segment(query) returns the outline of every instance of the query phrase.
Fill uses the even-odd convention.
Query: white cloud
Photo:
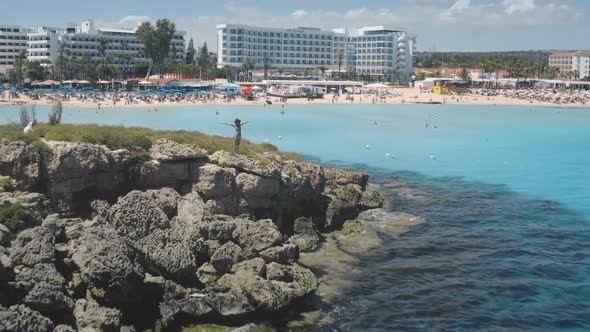
[[[524,13],[525,12],[534,10],[536,7],[535,0],[505,0],[501,3],[505,8],[505,12],[508,14],[512,14],[516,12],[520,12]]]
[[[147,21],[153,23],[156,21],[147,16],[127,16],[116,22],[110,22],[98,20],[94,23],[98,27],[124,28],[134,28],[138,26],[142,23]]]
[[[231,23],[287,28],[301,26],[313,26],[325,29],[342,28],[355,28],[370,25],[383,25],[398,29],[406,29],[420,34],[419,46],[423,36],[431,42],[447,31],[474,31],[478,30],[499,31],[508,27],[520,27],[571,24],[580,20],[583,14],[580,10],[562,3],[566,0],[489,0],[484,3],[468,0],[408,0],[407,4],[397,7],[376,9],[361,7],[344,11],[317,9],[298,9],[282,15],[270,13],[262,8],[232,1],[225,2],[223,14],[216,16],[171,17],[179,30],[186,30],[189,38],[194,37],[197,45],[207,42],[210,49],[216,48],[216,24]],[[97,22],[97,25],[119,27],[135,27],[138,22],[149,20],[153,22],[153,18],[141,16],[128,16],[117,22]]]

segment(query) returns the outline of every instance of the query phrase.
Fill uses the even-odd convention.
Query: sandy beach
[[[322,99],[309,100],[305,98],[297,98],[289,99],[285,102],[281,102],[279,98],[273,97],[269,98],[275,106],[282,104],[289,105],[312,104],[361,104],[365,105],[378,104],[429,104],[472,105],[494,105],[542,107],[577,108],[590,108],[590,102],[572,101],[565,103],[536,100],[532,98],[516,98],[506,94],[514,94],[514,90],[500,90],[497,95],[486,95],[481,92],[458,95],[442,95],[420,90],[419,88],[413,88],[397,87],[386,92],[385,97],[381,97],[376,94],[353,94],[351,98],[344,94],[339,97],[329,94]],[[240,106],[247,105],[264,105],[266,99],[262,97],[252,101],[248,101],[242,98],[226,101],[220,98],[204,101],[198,100],[184,101],[171,101],[151,102],[139,101],[128,105],[119,100],[115,105],[108,99],[100,102],[100,109],[136,107],[162,107],[194,105],[236,105]],[[0,106],[5,105],[33,104],[42,106],[51,104],[53,100],[45,99],[33,100],[25,96],[14,99],[4,98],[0,100]],[[72,99],[64,102],[64,106],[91,108],[99,108],[98,101]],[[582,92],[586,100],[590,100],[590,93]]]

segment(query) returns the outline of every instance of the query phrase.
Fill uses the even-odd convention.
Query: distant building
[[[138,39],[136,33],[137,28],[129,29],[95,28],[93,21],[84,21],[80,27],[71,28],[67,28],[60,38],[66,49],[69,57],[80,57],[87,55],[96,63],[101,60],[99,51],[100,41],[103,40],[106,44],[105,55],[109,57],[111,65],[133,66],[142,61],[146,61],[144,54],[144,45]],[[178,62],[184,62],[185,56],[185,50],[184,31],[177,31],[172,39],[171,48],[171,57]]]
[[[57,28],[45,27],[25,29],[17,26],[6,26],[0,25],[0,74],[4,74],[12,69],[19,54],[23,54],[28,60],[42,62],[51,65],[56,63],[60,56],[60,45],[63,44],[63,56],[69,58],[80,58],[87,55],[93,63],[97,63],[101,61],[99,49],[100,41],[104,40],[106,44],[105,55],[109,57],[109,64],[114,65],[131,67],[142,61],[147,61],[144,52],[144,45],[139,42],[136,33],[137,28],[122,29],[96,28],[92,20],[82,22],[78,27]],[[171,42],[171,52],[170,57],[177,62],[184,62],[186,51],[184,31],[176,31]]]
[[[579,51],[575,52],[564,52],[554,53],[549,56],[549,67],[558,68],[560,73],[560,76],[564,78],[576,78],[575,72],[578,79],[590,77],[590,51]]]
[[[42,62],[50,64],[56,62],[58,58],[59,37],[64,31],[57,28],[41,27],[33,30],[27,34],[28,39],[27,60]]]
[[[302,27],[291,29],[268,28],[245,25],[223,24],[217,26],[217,37],[218,67],[228,66],[239,67],[249,58],[254,62],[255,70],[264,70],[265,58],[270,68],[293,72],[325,68],[331,71],[357,71],[355,74],[377,76],[385,80],[396,80],[409,81],[412,73],[412,67],[416,38],[404,31],[387,29],[382,26],[366,27],[359,29],[335,29],[331,31],[322,30],[318,28]]]
[[[4,25],[0,25],[0,74],[6,74],[15,64],[17,59],[21,56],[26,58],[27,46],[27,32],[29,31],[18,26]]]

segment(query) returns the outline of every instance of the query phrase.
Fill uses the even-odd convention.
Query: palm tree
[[[337,55],[338,67],[338,69],[339,75],[341,71],[341,67],[343,62],[344,56],[344,51],[341,49],[340,49]]]
[[[270,68],[270,61],[269,57],[265,55],[262,60],[263,61],[264,75],[264,80],[267,80],[268,75],[268,71]]]
[[[471,76],[469,72],[466,68],[462,68],[461,72],[460,72],[459,76],[462,80],[467,82],[471,82]]]
[[[120,65],[122,70],[121,71],[121,76],[124,80],[125,79],[127,67],[127,56],[128,56],[125,52],[128,48],[128,44],[123,41],[122,41],[120,45],[121,51],[119,58]]]
[[[108,45],[108,41],[105,39],[99,39],[98,44],[98,52],[100,56],[101,60],[102,69],[100,75],[99,79],[100,78],[102,79],[103,74],[104,76],[105,66],[105,58],[106,52]]]
[[[252,59],[250,58],[246,58],[246,59],[242,65],[242,69],[246,74],[246,79],[249,79],[251,76],[251,71],[254,70],[254,63]]]
[[[578,80],[580,77],[580,71],[578,70],[573,70],[575,71],[571,71],[573,72],[571,73],[574,80]]]
[[[499,70],[503,67],[499,58],[493,58],[491,62],[491,68],[495,74],[495,88],[499,87],[498,86],[498,82]]]
[[[23,69],[23,65],[25,64],[26,58],[25,51],[21,50],[18,55],[18,57],[16,61],[16,63],[18,70],[18,91],[22,91]]]
[[[320,70],[322,78],[323,79],[325,79],[325,72],[326,72],[328,68],[324,67],[325,66],[322,66],[318,67],[318,70]]]
[[[63,54],[65,51],[65,45],[63,42],[59,44],[58,50],[60,61],[60,88],[63,84]]]
[[[507,70],[508,70],[510,79],[511,78],[516,78],[517,80],[516,87],[518,87],[518,83],[522,74],[522,64],[518,61],[512,61],[508,66]]]

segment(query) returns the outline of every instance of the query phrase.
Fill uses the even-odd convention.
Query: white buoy
[[[504,162],[504,165],[508,166],[509,164],[509,162]]]
[[[370,145],[367,144],[365,147],[366,150],[370,150]]]
[[[29,123],[23,130],[24,133],[27,134],[34,132],[33,127],[32,129],[33,123],[34,122],[29,122]]]
[[[389,153],[386,153],[385,156],[387,160],[388,158],[388,161],[391,157]]]

